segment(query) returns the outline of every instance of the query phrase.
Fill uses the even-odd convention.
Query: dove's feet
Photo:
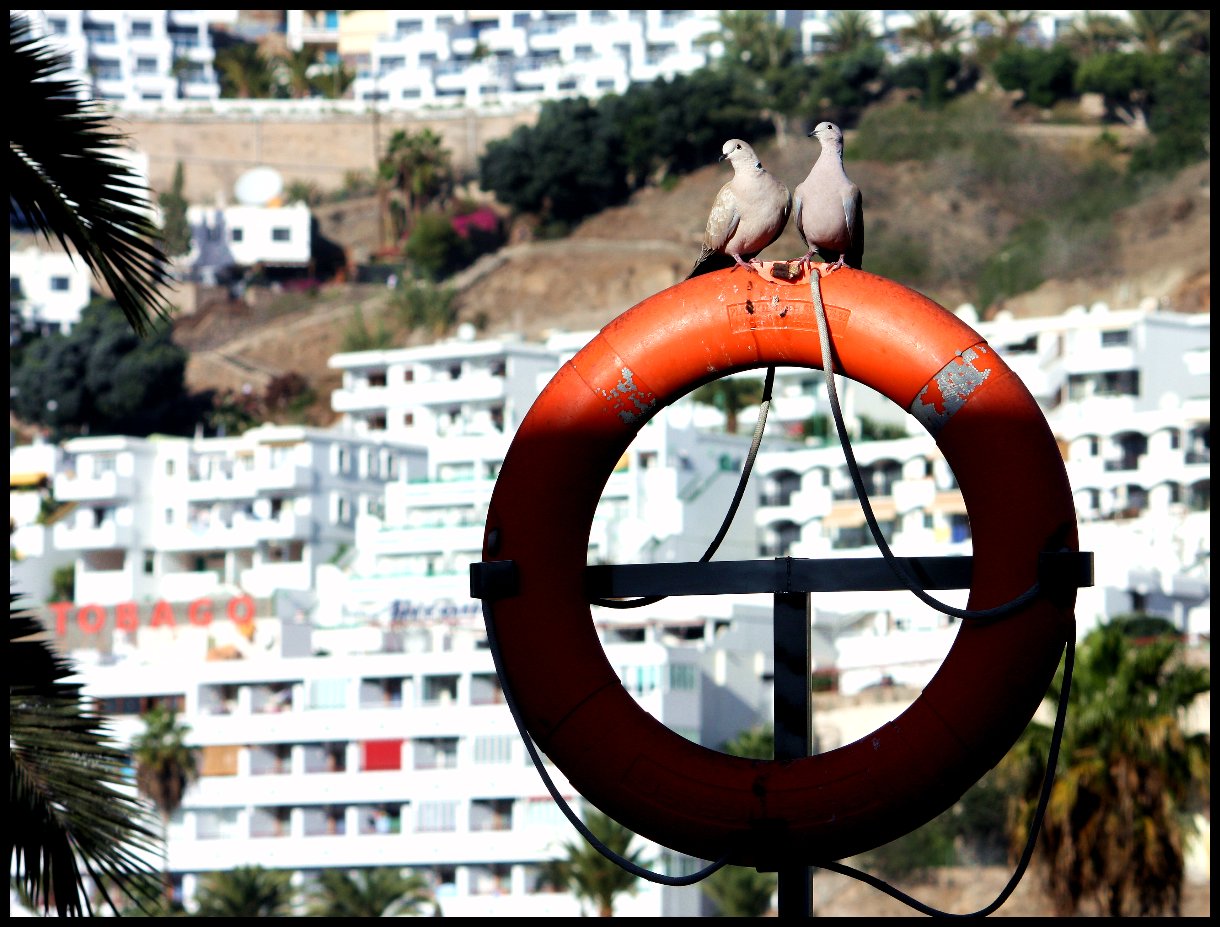
[[[824,263],[818,267],[819,276],[824,278],[829,275],[845,266],[844,256],[840,256],[836,261],[829,263]]]

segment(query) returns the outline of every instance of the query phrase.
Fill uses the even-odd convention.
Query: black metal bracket
[[[885,558],[841,558],[813,559],[782,557],[769,560],[610,565],[595,565],[585,568],[585,588],[589,600],[659,595],[664,596],[765,593],[774,594],[855,591],[891,591],[906,588]],[[971,586],[973,558],[968,556],[895,557],[924,589],[963,589]],[[1094,583],[1094,560],[1092,552],[1062,551],[1039,554],[1038,579],[1045,587],[1057,589],[1091,587]],[[515,560],[475,562],[469,567],[472,598],[496,600],[519,594],[519,576]]]

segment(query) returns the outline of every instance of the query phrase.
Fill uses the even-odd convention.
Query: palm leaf
[[[108,287],[136,332],[145,334],[154,318],[168,318],[170,308],[161,291],[170,283],[166,258],[158,243],[158,232],[151,219],[148,191],[134,172],[115,155],[126,144],[126,136],[114,130],[109,116],[93,101],[80,99],[81,84],[55,76],[68,67],[68,58],[32,37],[28,22],[10,13],[9,89],[10,94],[10,153],[9,157],[10,219],[26,223],[50,242],[53,235],[70,253],[75,252]]]
[[[8,668],[10,675],[10,799],[6,824],[14,873],[35,904],[49,910],[52,899],[60,917],[92,912],[85,885],[86,873],[113,909],[108,887],[115,887],[139,906],[154,899],[158,891],[157,872],[150,862],[159,852],[159,844],[146,807],[133,796],[123,771],[127,759],[106,734],[104,719],[82,702],[79,685],[62,681],[76,672],[70,663],[54,653],[38,620],[16,604],[17,596],[10,593]]]

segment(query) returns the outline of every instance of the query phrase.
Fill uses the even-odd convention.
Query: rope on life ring
[[[843,859],[891,841],[941,814],[1009,750],[1042,701],[1066,642],[1073,639],[1075,589],[1050,589],[1006,620],[965,622],[939,671],[907,711],[863,739],[827,753],[785,762],[735,758],[690,742],[651,717],[625,692],[596,635],[582,580],[595,507],[615,465],[643,424],[657,411],[707,381],[736,372],[775,364],[823,368],[814,308],[802,283],[725,270],[684,282],[650,297],[612,322],[554,376],[520,425],[501,469],[487,515],[483,561],[514,561],[518,588],[485,612],[499,645],[501,672],[531,736],[585,798],[627,827],[664,846],[701,858],[765,869]],[[886,395],[919,419],[933,436],[960,483],[973,533],[973,577],[967,609],[982,610],[1010,601],[1036,583],[1041,551],[1077,548],[1075,512],[1063,462],[1042,413],[1028,390],[978,334],[946,310],[907,287],[861,271],[843,268],[821,281],[827,316],[834,336],[834,370]]]

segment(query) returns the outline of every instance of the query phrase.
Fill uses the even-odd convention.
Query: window
[[[244,239],[244,229],[236,227],[231,230],[230,236],[230,240],[235,243],[241,243]]]
[[[286,242],[291,241],[291,229],[284,227],[277,227],[272,229],[272,240],[276,242]]]
[[[473,741],[473,761],[477,764],[509,764],[512,759],[512,747],[515,737],[508,735],[485,735],[475,737]]]
[[[133,38],[146,38],[152,36],[152,23],[148,21],[133,21],[130,27],[130,36]]]
[[[456,830],[457,810],[457,801],[426,801],[420,803],[417,813],[417,832],[444,832]]]
[[[328,680],[314,680],[309,683],[309,698],[308,707],[312,709],[342,709],[347,707],[347,679],[330,679]]]
[[[1122,346],[1130,344],[1130,330],[1117,330],[1103,331],[1101,334],[1101,343],[1103,347],[1114,346]]]
[[[413,753],[413,768],[418,770],[433,769],[450,769],[455,767],[457,763],[457,738],[440,737],[442,738],[418,738],[412,741]]]
[[[70,281],[68,277],[60,276],[52,276],[50,282],[51,290],[57,292],[65,292],[69,290],[70,285]]]

